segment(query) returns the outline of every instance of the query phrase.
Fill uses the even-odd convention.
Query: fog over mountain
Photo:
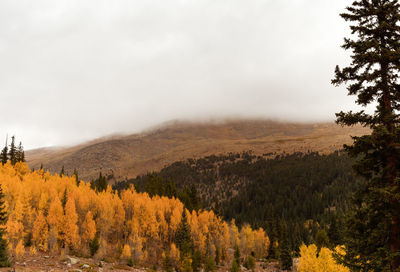
[[[174,119],[199,120],[233,118],[269,118],[298,121],[333,121],[335,112],[352,107],[353,99],[346,96],[346,90],[329,85],[335,65],[349,62],[348,55],[339,47],[348,32],[345,23],[338,15],[350,1],[342,0],[216,0],[170,0],[110,1],[106,0],[22,1],[5,0],[0,2],[0,104],[0,140],[4,139],[6,134],[16,134],[28,149],[41,146],[73,144],[108,134],[137,132],[149,127]]]

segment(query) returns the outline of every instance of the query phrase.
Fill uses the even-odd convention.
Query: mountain
[[[51,172],[59,172],[64,165],[66,173],[72,174],[74,169],[78,170],[80,178],[88,180],[97,177],[101,170],[112,182],[132,178],[150,171],[156,171],[176,161],[180,161],[190,158],[199,158],[215,154],[238,153],[251,150],[256,155],[316,151],[323,153],[328,153],[342,148],[343,144],[351,142],[350,135],[356,136],[368,133],[367,129],[360,127],[344,128],[332,123],[301,123],[279,122],[268,120],[233,120],[217,122],[175,122],[163,125],[145,132],[129,135],[120,135],[97,139],[93,141],[71,147],[44,148],[27,151],[26,156],[29,166],[36,169],[42,165]]]

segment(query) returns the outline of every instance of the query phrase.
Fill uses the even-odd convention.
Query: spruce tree
[[[65,175],[65,172],[64,165],[63,165],[60,171],[59,177],[60,176],[61,177]]]
[[[182,217],[177,229],[175,237],[175,242],[181,253],[183,257],[191,254],[193,250],[193,241],[191,236],[191,232],[189,222],[188,224],[185,208],[182,213]]]
[[[363,178],[365,182],[355,195],[354,207],[346,222],[345,243],[348,254],[338,259],[354,271],[399,271],[400,267],[400,188],[399,184],[400,154],[400,136],[399,119],[400,101],[400,84],[399,80],[400,68],[400,6],[397,0],[357,0],[340,16],[350,23],[353,36],[345,39],[343,48],[352,52],[352,61],[350,65],[342,69],[336,66],[335,77],[331,82],[336,85],[345,84],[349,95],[355,95],[357,104],[365,107],[376,102],[376,107],[373,113],[369,113],[363,110],[356,112],[341,112],[337,114],[337,124],[352,126],[358,124],[371,129],[371,134],[353,138],[354,142],[352,146],[344,146],[350,155],[359,159],[354,167],[356,173]]]
[[[16,161],[19,162],[25,162],[25,155],[24,150],[22,144],[22,142],[19,142],[19,145],[16,152]]]
[[[16,165],[15,164],[17,161],[16,154],[17,156],[17,150],[15,144],[15,136],[13,136],[11,137],[11,141],[10,148],[8,154],[9,160],[10,160],[12,165]]]
[[[76,185],[79,186],[80,184],[80,182],[77,169],[75,167],[73,174],[73,175],[75,178]]]
[[[9,262],[7,251],[8,247],[7,242],[5,239],[6,230],[5,226],[7,221],[7,216],[4,199],[4,195],[0,184],[0,267],[6,267],[10,266],[10,260]]]
[[[289,239],[288,235],[287,226],[284,224],[282,227],[282,231],[281,238],[279,244],[279,253],[280,251],[279,257],[280,265],[282,270],[291,270],[292,268],[293,262]]]
[[[7,140],[6,138],[6,143],[4,147],[1,152],[1,159],[2,165],[6,164],[8,160],[8,151]]]

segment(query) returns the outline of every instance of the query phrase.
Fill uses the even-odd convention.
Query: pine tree
[[[398,271],[400,267],[400,192],[399,179],[400,159],[400,117],[398,113],[400,109],[400,84],[399,80],[400,66],[400,6],[397,0],[357,0],[340,16],[352,23],[350,27],[354,36],[345,40],[343,48],[352,51],[352,63],[343,70],[336,66],[335,79],[331,82],[336,85],[346,84],[349,95],[357,96],[356,103],[362,106],[366,106],[376,102],[377,106],[373,113],[367,113],[363,110],[358,112],[341,112],[337,114],[337,124],[352,126],[358,124],[371,128],[371,134],[353,138],[353,145],[345,147],[349,154],[359,159],[354,168],[356,173],[365,179],[365,184],[360,188],[355,196],[354,207],[347,220],[346,237],[345,242],[347,253],[339,260],[354,271]]]
[[[8,247],[7,242],[5,239],[6,230],[5,226],[7,221],[7,216],[4,199],[4,195],[0,184],[0,267],[6,267],[10,266],[10,262],[8,258],[7,249]]]
[[[8,154],[9,160],[10,160],[12,165],[16,165],[15,164],[17,161],[16,155],[17,151],[15,144],[15,136],[13,136],[11,137],[11,141],[10,148]]]
[[[8,147],[7,140],[8,136],[7,136],[5,145],[1,152],[0,157],[1,155],[1,159],[2,165],[6,164],[8,160]]]
[[[16,152],[16,161],[19,162],[25,162],[25,155],[24,150],[22,144],[22,142],[19,142],[19,145]]]
[[[79,186],[80,182],[77,169],[75,167],[73,174],[74,178],[75,176],[76,185]]]
[[[288,239],[288,234],[285,227],[285,229],[282,233],[282,238],[280,241],[279,245],[280,253],[279,257],[281,268],[281,269],[286,270],[291,270],[292,268],[293,262],[292,257],[289,240]]]
[[[61,177],[65,175],[64,164],[61,168],[60,174],[60,178]]]
[[[177,229],[175,237],[175,242],[182,255],[182,256],[186,256],[192,253],[193,249],[193,241],[191,236],[191,232],[189,222],[188,224],[185,208],[182,214],[181,220],[180,222]]]
[[[341,233],[337,225],[338,224],[336,218],[334,218],[331,223],[328,232],[328,237],[332,248],[333,248],[337,245],[341,245],[342,244]]]
[[[238,265],[239,264],[241,263],[241,255],[239,246],[236,244],[234,247],[234,259]]]
[[[68,199],[68,195],[67,188],[65,188],[63,195],[63,197],[61,201],[64,213],[65,215],[65,209]]]
[[[318,230],[315,237],[315,243],[318,249],[318,253],[322,247],[329,247],[329,245],[330,245],[328,236],[325,230]]]

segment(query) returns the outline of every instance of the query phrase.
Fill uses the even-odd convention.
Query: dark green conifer
[[[200,270],[202,261],[202,256],[200,251],[199,250],[195,250],[192,256],[192,264],[191,262],[193,272],[198,272]]]
[[[232,262],[230,270],[230,272],[240,272],[241,270],[240,266],[235,258]]]
[[[7,144],[8,139],[8,135],[7,134],[5,145],[1,152],[0,157],[1,155],[1,159],[2,165],[6,164],[8,160],[8,142]]]
[[[325,230],[318,230],[315,237],[315,243],[317,247],[318,251],[319,252],[322,247],[329,247],[329,245],[330,245],[328,236]]]
[[[205,261],[204,268],[204,272],[212,272],[216,271],[217,268],[213,258],[211,257],[207,257]]]
[[[59,175],[61,177],[65,175],[64,165],[63,165]]]
[[[0,157],[1,155],[1,161],[2,165],[6,164],[8,160],[8,148],[6,143],[6,146],[2,149],[1,153]]]
[[[8,153],[8,157],[11,162],[12,166],[13,164],[14,166],[17,161],[17,159],[16,155],[17,151],[15,144],[15,136],[13,136],[11,137],[11,141],[10,148]]]
[[[193,250],[193,241],[191,236],[191,232],[189,222],[188,224],[185,208],[182,213],[182,217],[177,229],[175,237],[175,242],[183,257],[191,254]]]
[[[7,216],[4,199],[4,195],[0,184],[0,267],[6,267],[10,266],[10,263],[7,252],[8,247],[7,242],[5,239],[6,230],[5,226],[7,221]]]
[[[292,268],[293,263],[292,254],[288,237],[288,232],[286,226],[284,226],[282,230],[282,238],[280,239],[279,246],[279,253],[280,251],[279,257],[280,265],[282,270],[291,270]]]
[[[337,67],[335,72],[336,76],[332,83],[336,85],[346,84],[349,95],[357,96],[356,103],[362,106],[373,105],[376,101],[376,107],[374,113],[368,113],[364,111],[354,112],[341,112],[337,114],[337,124],[352,126],[358,124],[371,128],[371,134],[353,138],[355,144],[345,147],[350,155],[359,159],[354,168],[356,173],[365,179],[365,183],[359,190],[355,197],[354,206],[346,224],[346,237],[345,242],[347,254],[339,260],[353,271],[399,271],[400,267],[400,188],[399,184],[400,154],[400,130],[399,126],[400,94],[400,84],[399,80],[400,68],[400,6],[397,0],[356,0],[341,16],[347,21],[351,22],[352,38],[346,38],[342,48],[352,51],[352,63],[344,69]]]
[[[97,232],[96,234],[92,241],[91,240],[89,244],[90,250],[91,257],[92,256],[94,256],[98,250],[100,246],[99,235]]]
[[[75,167],[73,174],[73,175],[75,178],[76,185],[79,186],[80,182],[77,169]]]
[[[25,162],[25,155],[24,150],[22,145],[22,141],[21,143],[20,141],[16,152],[16,161],[19,162]]]
[[[234,248],[234,259],[236,262],[236,263],[240,265],[241,263],[241,255],[239,246],[236,244]]]
[[[61,201],[64,212],[65,214],[65,210],[66,204],[68,200],[68,195],[67,188],[65,188],[62,199]]]
[[[342,244],[341,233],[338,227],[336,218],[334,219],[333,219],[330,225],[328,232],[328,237],[332,248],[333,248],[338,245],[340,245]]]

